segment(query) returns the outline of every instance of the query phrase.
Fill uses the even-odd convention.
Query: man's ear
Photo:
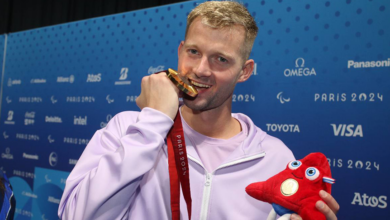
[[[184,41],[181,41],[178,47],[178,57],[180,57],[180,53],[183,47],[184,43]]]
[[[249,78],[252,74],[254,67],[254,60],[252,59],[250,59],[246,61],[242,70],[239,77],[237,82],[243,82],[249,79]]]

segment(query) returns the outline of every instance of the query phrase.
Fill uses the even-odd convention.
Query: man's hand
[[[325,201],[325,203],[322,201],[317,201],[316,204],[316,208],[325,215],[326,219],[329,220],[337,220],[337,219],[336,215],[339,210],[340,207],[336,200],[328,193],[323,190],[321,190],[319,194],[321,198]],[[302,220],[302,219],[299,215],[295,214],[292,214],[291,216],[291,220]]]
[[[153,75],[143,77],[141,84],[141,93],[136,100],[137,105],[141,110],[146,107],[149,107],[168,115],[173,121],[177,113],[179,104],[179,90],[170,80],[164,72],[156,74],[151,74]]]

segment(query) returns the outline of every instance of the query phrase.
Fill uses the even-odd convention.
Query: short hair
[[[244,45],[243,55],[246,61],[248,59],[254,43],[258,30],[258,28],[254,19],[243,5],[237,2],[231,1],[207,1],[199,5],[190,12],[187,18],[187,25],[185,35],[186,38],[190,26],[196,17],[201,17],[201,22],[209,27],[218,29],[220,28],[231,27],[235,25],[240,25],[244,27],[246,32],[245,38]]]

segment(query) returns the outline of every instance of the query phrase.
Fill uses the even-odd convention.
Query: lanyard
[[[188,216],[191,220],[191,212],[192,204],[190,191],[189,172],[188,162],[183,130],[180,113],[178,112],[175,118],[173,126],[169,132],[167,137],[168,153],[168,161],[170,181],[171,200],[171,204],[172,220],[180,220],[180,184],[182,189],[183,195],[187,205]]]

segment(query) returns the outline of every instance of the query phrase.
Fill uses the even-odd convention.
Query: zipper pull
[[[211,180],[211,176],[208,172],[206,175],[206,179],[205,186],[210,186]]]

